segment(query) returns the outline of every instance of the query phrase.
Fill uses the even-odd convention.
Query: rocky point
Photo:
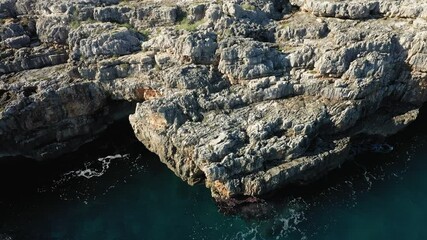
[[[205,183],[218,201],[243,196],[261,196],[291,183],[310,181],[335,168],[354,155],[353,147],[372,139],[380,139],[396,133],[417,118],[418,110],[427,99],[427,3],[423,0],[234,0],[227,1],[154,0],[0,0],[0,155],[20,155],[41,160],[56,157],[76,149],[94,138],[116,120],[128,117],[137,138],[178,176],[190,184]]]

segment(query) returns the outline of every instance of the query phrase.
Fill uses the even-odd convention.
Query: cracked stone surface
[[[65,0],[55,1],[23,0],[0,0],[0,155],[22,155],[38,159],[52,158],[73,150],[93,139],[115,120],[128,116],[137,138],[178,176],[190,184],[204,183],[218,200],[241,196],[261,196],[291,183],[306,182],[317,178],[353,156],[352,146],[383,138],[396,133],[416,119],[418,110],[427,99],[427,3],[421,0],[289,0],[173,1]]]

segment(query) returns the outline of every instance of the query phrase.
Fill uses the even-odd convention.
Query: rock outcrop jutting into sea
[[[74,150],[94,138],[115,120],[128,116],[137,138],[181,178],[191,184],[205,182],[216,199],[224,199],[239,196],[258,196],[272,191],[286,184],[313,179],[334,168],[350,157],[352,147],[367,139],[384,137],[396,133],[417,118],[418,110],[427,99],[427,3],[423,0],[235,0],[226,1],[153,0],[0,0],[0,150],[2,155],[21,155],[37,159],[53,158]]]

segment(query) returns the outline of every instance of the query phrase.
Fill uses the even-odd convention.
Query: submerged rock
[[[221,201],[244,196],[261,196],[290,183],[309,181],[338,166],[355,153],[355,146],[364,146],[361,140],[382,138],[394,134],[416,119],[420,107],[427,99],[427,51],[425,44],[427,33],[427,5],[421,1],[405,1],[263,0],[259,1],[237,0],[220,2],[204,1],[145,1],[143,7],[139,1],[0,1],[0,105],[0,155],[23,155],[38,159],[52,158],[73,150],[94,138],[116,119],[128,116],[137,138],[181,178],[191,184],[203,182],[212,190],[213,196]],[[382,147],[370,144],[369,151],[383,151]]]

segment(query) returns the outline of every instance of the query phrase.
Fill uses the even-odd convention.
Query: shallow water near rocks
[[[0,160],[0,239],[291,239],[427,239],[427,203],[427,127],[424,123],[427,119],[425,115],[404,132],[388,140],[396,149],[388,154],[366,154],[332,172],[315,183],[308,186],[283,189],[270,198],[256,214],[243,213],[232,215],[222,213],[211,198],[208,190],[202,185],[191,187],[184,183],[162,164],[155,155],[150,153],[134,139],[132,131],[127,123],[116,124],[98,140],[85,146],[77,152],[48,162],[37,162],[20,158],[9,158]]]

